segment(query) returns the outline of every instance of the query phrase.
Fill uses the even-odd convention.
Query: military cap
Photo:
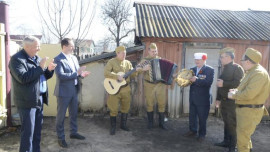
[[[235,49],[230,47],[228,47],[221,49],[219,52],[220,54],[225,53],[230,53],[228,52],[235,53]]]
[[[115,51],[117,53],[122,52],[120,51],[125,51],[126,50],[125,46],[120,46],[116,48]]]
[[[195,53],[194,55],[194,59],[199,59],[206,60],[207,58],[207,54],[205,53]]]
[[[261,61],[262,57],[261,53],[258,51],[252,48],[247,48],[245,54],[243,55],[246,55],[248,57],[257,64]]]
[[[151,43],[149,47],[151,49],[155,49],[156,51],[157,47],[155,43]]]

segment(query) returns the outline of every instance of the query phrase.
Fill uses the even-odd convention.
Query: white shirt
[[[197,67],[196,76],[197,76],[201,68]]]
[[[76,72],[77,74],[77,72],[75,68],[75,64],[72,58],[71,54],[68,55],[62,52],[62,54],[67,58],[70,68],[71,66],[72,72]],[[75,79],[75,85],[77,85],[78,81],[77,83],[77,79]]]

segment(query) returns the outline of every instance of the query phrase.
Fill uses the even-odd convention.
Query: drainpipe
[[[9,44],[10,40],[9,31],[9,6],[5,1],[1,0],[0,1],[0,23],[4,23],[5,25],[5,33],[6,31],[5,40],[5,55],[6,73],[6,93],[7,111],[7,124],[9,127],[12,126],[11,117],[11,81],[10,72],[8,66],[8,65],[10,58],[10,53]]]

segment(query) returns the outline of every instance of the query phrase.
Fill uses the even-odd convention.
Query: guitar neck
[[[126,73],[123,77],[125,79],[131,75],[132,73],[136,71],[136,68],[133,68],[132,70]]]
[[[149,64],[150,61],[146,61],[138,65],[130,71],[126,73],[123,77],[125,79],[131,75],[132,73],[136,71],[136,67],[142,67],[147,64]]]

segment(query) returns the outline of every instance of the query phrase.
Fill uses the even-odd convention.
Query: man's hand
[[[220,107],[221,101],[220,100],[216,100],[215,105],[216,108],[219,108]]]
[[[83,66],[79,68],[77,72],[79,76],[80,75],[82,74],[82,73],[86,68],[86,66]]]
[[[54,63],[54,59],[53,58],[51,62],[50,62],[48,66],[48,70],[50,71],[54,70],[57,65],[57,64]]]
[[[122,76],[118,75],[118,78],[117,78],[119,82],[122,82],[123,80],[123,76],[121,75]]]
[[[143,69],[140,67],[136,67],[136,71],[139,71]]]
[[[221,79],[217,79],[217,84],[216,82],[217,87],[223,87],[223,80]]]
[[[45,58],[42,58],[39,64],[39,65],[42,69],[46,69],[45,68],[46,61],[50,58],[47,57],[43,57]]]
[[[148,63],[148,65],[144,66],[142,70],[145,71],[147,71],[151,69],[151,67]]]
[[[237,90],[238,89],[230,89],[228,93],[228,97],[229,99],[233,99],[232,96],[236,94]]]
[[[88,76],[91,72],[89,71],[83,71],[81,74],[81,75],[83,78]]]
[[[195,76],[191,77],[190,80],[191,82],[195,82],[197,79],[197,77]]]

